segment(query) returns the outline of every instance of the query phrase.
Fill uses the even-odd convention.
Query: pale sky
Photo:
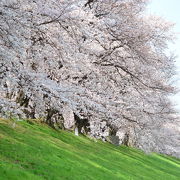
[[[171,22],[176,23],[174,30],[176,33],[177,31],[177,37],[178,39],[176,40],[174,45],[170,45],[171,51],[175,53],[178,56],[176,60],[177,73],[177,77],[176,77],[179,81],[176,82],[176,86],[180,89],[180,0],[150,0],[149,8],[149,12],[156,15],[161,16]],[[177,104],[178,111],[180,112],[180,93],[179,93],[174,97],[172,99],[174,103]]]

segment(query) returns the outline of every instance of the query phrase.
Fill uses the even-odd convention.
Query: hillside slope
[[[101,180],[126,179],[124,180],[133,179],[140,179],[159,180],[163,179],[176,180],[180,179],[180,161],[173,158],[155,154],[147,155],[142,152],[141,151],[126,147],[116,147],[110,144],[92,140],[82,136],[78,137],[69,132],[61,131],[56,131],[45,125],[39,124],[32,121],[22,121],[15,124],[12,120],[7,121],[7,120],[0,119],[0,180],[38,180],[42,179],[55,180],[67,179],[72,180]]]

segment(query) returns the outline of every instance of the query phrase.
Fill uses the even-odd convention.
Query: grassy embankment
[[[45,125],[26,121],[18,122],[14,128],[12,120],[6,120],[0,119],[0,180],[59,180],[63,179],[76,180],[116,180],[120,179],[129,180],[127,179],[136,180],[180,180],[180,160],[171,157],[154,154],[147,155],[138,150],[126,147],[116,147],[108,143],[104,143],[100,141],[96,142],[85,137],[81,136],[77,137],[73,133],[62,131],[56,131]]]

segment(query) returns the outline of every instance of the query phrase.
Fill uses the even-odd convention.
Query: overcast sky
[[[175,31],[178,33],[177,36],[178,39],[175,42],[175,44],[170,46],[172,52],[173,51],[178,56],[176,60],[177,74],[177,79],[179,79],[179,81],[175,82],[179,89],[180,87],[180,0],[150,0],[149,9],[148,9],[150,13],[158,15],[163,17],[169,21],[176,23],[174,30]],[[180,93],[179,93],[174,97],[171,99],[177,104],[176,108],[177,107],[180,113]]]

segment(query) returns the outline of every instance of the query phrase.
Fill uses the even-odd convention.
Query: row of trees
[[[43,117],[47,113],[47,109],[56,109],[60,113],[65,105],[71,108],[79,117],[84,116],[89,117],[90,122],[96,124],[104,120],[110,126],[115,129],[125,128],[127,129],[132,128],[135,135],[135,145],[144,149],[153,149],[159,147],[158,143],[162,145],[162,136],[158,138],[157,131],[166,123],[170,121],[175,121],[173,108],[168,96],[175,92],[170,81],[174,73],[174,57],[166,53],[169,41],[173,40],[173,35],[171,29],[173,25],[159,17],[149,16],[145,15],[145,9],[147,5],[147,0],[71,0],[67,1],[61,0],[41,0],[37,1],[29,0],[0,0],[0,54],[1,114],[8,111],[18,114],[22,114],[21,110],[27,115],[34,118]],[[165,149],[162,146],[160,150]]]

